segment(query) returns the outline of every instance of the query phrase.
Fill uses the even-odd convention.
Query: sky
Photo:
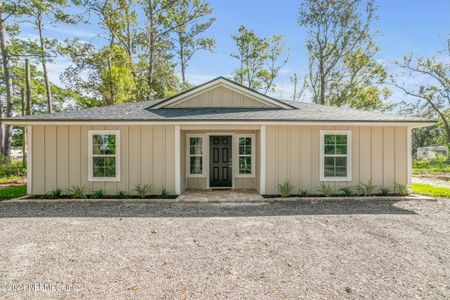
[[[239,26],[243,25],[255,31],[258,36],[268,37],[274,34],[278,34],[283,36],[290,51],[290,60],[282,70],[277,82],[278,88],[272,95],[288,99],[292,93],[289,77],[296,72],[302,77],[307,69],[307,54],[305,46],[307,35],[306,30],[297,24],[299,0],[209,0],[210,4],[214,11],[215,22],[205,35],[216,39],[216,48],[213,53],[205,52],[200,52],[192,59],[188,71],[188,80],[194,84],[199,84],[218,76],[229,76],[238,64],[229,54],[236,50],[231,35],[236,34]],[[376,56],[377,60],[387,65],[390,72],[398,72],[392,63],[406,54],[412,52],[420,56],[430,56],[439,51],[447,49],[447,41],[450,37],[450,0],[376,0],[378,20],[373,23],[373,30],[378,32],[375,40],[380,49]],[[92,25],[47,27],[46,31],[49,37],[66,38],[78,37],[85,40],[90,40],[98,34],[100,29],[94,20]],[[50,78],[53,82],[60,83],[59,76],[67,66],[69,62],[63,58],[59,58],[49,65]],[[22,36],[31,38],[36,37],[35,29],[26,25],[22,31]],[[419,84],[423,78],[407,78],[411,84]],[[395,91],[392,97],[399,98],[405,97],[399,91]]]

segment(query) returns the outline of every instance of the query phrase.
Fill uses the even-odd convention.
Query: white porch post
[[[407,147],[406,145],[407,151],[407,183],[409,188],[411,189],[412,181],[412,129],[411,127],[407,127]]]
[[[26,138],[26,142],[27,160],[27,194],[32,194],[32,128],[33,127],[29,126],[25,129]]]
[[[265,125],[261,125],[260,130],[260,194],[265,194],[266,174],[266,127]]]
[[[181,176],[180,153],[181,149],[180,148],[180,126],[178,125],[176,126],[175,127],[175,135],[174,133],[175,139],[175,156],[174,160],[175,170],[175,194],[179,195],[180,193],[181,195]]]

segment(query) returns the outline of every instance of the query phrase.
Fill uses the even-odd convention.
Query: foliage
[[[403,60],[396,63],[402,70],[402,75],[406,78],[410,78],[420,76],[426,78],[421,81],[424,83],[417,86],[409,86],[403,82],[399,82],[398,78],[392,78],[392,84],[401,90],[407,95],[418,99],[425,104],[424,108],[430,108],[442,122],[442,127],[445,131],[446,135],[446,143],[450,145],[450,125],[449,120],[450,112],[450,63],[447,58],[441,58],[439,54],[432,57],[417,58],[410,54],[403,57]]]
[[[50,192],[47,196],[48,198],[53,199],[60,199],[63,193],[62,189],[58,188],[56,188],[56,189]]]
[[[71,196],[76,199],[85,199],[87,198],[86,191],[86,186],[84,185],[80,185],[82,186],[72,186],[68,191]]]
[[[425,159],[427,160],[414,161],[412,164],[413,174],[417,175],[430,174],[438,175],[441,174],[450,174],[450,158],[442,157],[443,158],[431,159],[432,160]]]
[[[359,193],[364,196],[371,196],[373,195],[376,188],[375,184],[374,186],[372,180],[369,180],[367,184],[362,183],[361,182],[357,188]]]
[[[391,193],[390,189],[386,187],[382,187],[380,190],[381,195],[383,196],[387,196]]]
[[[90,196],[91,199],[100,199],[104,197],[104,194],[103,190],[100,190],[93,192]]]
[[[22,161],[9,161],[8,159],[2,158],[0,162],[0,178],[16,176],[18,177],[22,177],[26,176],[27,172],[26,167],[24,166]]]
[[[277,188],[280,195],[283,198],[289,197],[291,195],[294,188],[294,186],[287,181],[283,182],[285,183],[281,183],[277,185]]]
[[[116,198],[121,199],[126,199],[127,197],[126,193],[123,191],[119,191],[116,196]]]
[[[309,195],[307,190],[301,190],[300,192],[300,196],[303,197],[307,197]]]
[[[181,73],[181,77],[182,89],[187,89],[189,86],[186,79],[186,72],[189,62],[198,51],[203,50],[212,52],[215,46],[215,39],[203,37],[201,35],[208,30],[215,20],[215,18],[211,17],[201,23],[202,19],[212,14],[212,9],[206,1],[200,0],[193,1],[191,0],[179,0],[173,5],[169,11],[169,19],[173,23],[169,25],[174,28],[176,40],[176,52]]]
[[[450,198],[450,188],[441,187],[425,184],[414,183],[413,185],[412,183],[412,192],[415,194],[425,195],[429,196],[438,197]]]
[[[140,183],[136,185],[134,190],[135,190],[138,195],[139,198],[143,199],[147,198],[145,197],[150,194],[152,190],[151,186],[147,184],[142,185]]]
[[[325,197],[332,197],[335,193],[334,189],[329,185],[324,183],[321,183],[319,187],[319,192]]]
[[[286,53],[283,36],[275,35],[269,38],[260,38],[251,30],[242,25],[239,29],[237,35],[232,36],[237,48],[237,52],[231,54],[232,57],[238,60],[239,66],[233,73],[232,78],[239,83],[253,89],[259,90],[266,94],[275,89],[274,81],[278,76],[281,68],[285,66],[288,60],[288,55]]]
[[[303,0],[301,4],[298,19],[299,25],[305,27],[308,31],[307,47],[309,60],[308,86],[313,95],[314,103],[342,106],[349,106],[355,108],[371,110],[376,109],[389,109],[382,102],[391,94],[388,89],[382,87],[387,77],[385,67],[375,60],[375,55],[378,51],[370,31],[372,22],[376,19],[374,1],[370,0],[363,6],[361,0]],[[366,12],[364,16],[360,15],[362,11]]]
[[[408,186],[405,184],[403,184],[395,183],[393,189],[395,194],[403,196],[408,194],[409,193]]]
[[[338,190],[341,191],[346,197],[350,197],[354,195],[353,189],[350,187],[343,187]]]
[[[26,185],[21,185],[17,186],[12,186],[0,189],[0,200],[3,200],[16,198],[24,196],[27,194],[27,189]]]
[[[166,199],[170,197],[169,193],[167,192],[166,188],[163,188],[159,196],[161,200],[162,199]]]

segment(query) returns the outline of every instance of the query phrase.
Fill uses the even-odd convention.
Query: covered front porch
[[[189,126],[180,126],[175,129],[175,135],[178,140],[179,144],[175,146],[179,153],[175,155],[179,158],[179,174],[175,174],[179,181],[179,195],[187,191],[223,190],[244,191],[254,191],[261,194],[261,132],[266,130],[261,125],[253,126],[219,125],[215,126],[191,125]],[[226,198],[234,198],[235,194],[231,194]]]

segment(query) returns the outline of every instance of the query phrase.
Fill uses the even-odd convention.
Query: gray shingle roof
[[[383,113],[362,111],[352,109],[327,106],[310,103],[284,100],[279,100],[296,108],[295,109],[267,108],[169,108],[153,109],[148,108],[158,102],[152,101],[147,101],[72,111],[68,111],[49,114],[40,114],[31,116],[19,117],[8,119],[14,121],[107,121],[201,121],[293,121],[307,121],[316,122],[320,121],[345,122],[433,122],[433,120]]]

